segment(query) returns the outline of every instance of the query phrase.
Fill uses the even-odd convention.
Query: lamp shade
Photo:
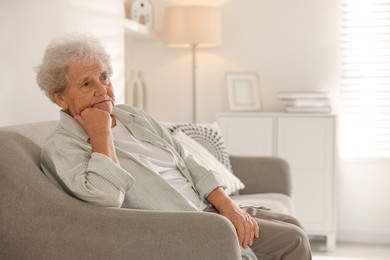
[[[198,48],[209,48],[219,46],[221,43],[222,34],[221,29],[221,14],[219,8],[210,6],[177,6],[175,7],[168,7],[165,14],[164,33],[164,39],[168,47],[188,47],[195,46]]]

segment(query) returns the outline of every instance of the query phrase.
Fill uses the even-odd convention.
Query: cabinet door
[[[334,122],[332,117],[284,117],[280,116],[277,121],[278,134],[277,149],[277,154],[288,161],[291,169],[293,190],[292,197],[295,204],[297,217],[301,220],[304,227],[309,233],[315,234],[331,230],[332,226],[333,206],[333,196],[334,192],[333,188],[334,158],[334,131],[333,126]]]
[[[272,117],[229,116],[222,116],[224,115],[218,117],[218,122],[221,128],[222,134],[227,147],[229,154],[236,155],[256,156],[260,155],[267,156],[273,155],[273,121]]]

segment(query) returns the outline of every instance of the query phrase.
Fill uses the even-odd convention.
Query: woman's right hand
[[[116,154],[111,129],[112,125],[115,120],[107,111],[96,108],[85,108],[80,114],[74,116],[75,120],[82,126],[88,135],[90,139],[90,143],[92,148],[92,152],[96,152],[104,154],[112,159],[114,162],[119,164]]]
[[[95,137],[100,137],[103,135],[111,134],[111,129],[112,119],[110,114],[106,111],[96,108],[86,108],[79,115],[75,115],[74,117],[78,123],[82,126],[88,135],[91,139]]]

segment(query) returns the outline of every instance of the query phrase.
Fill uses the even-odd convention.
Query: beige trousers
[[[276,213],[266,210],[250,207],[243,207],[242,209],[249,213],[258,223],[260,230],[260,237],[254,240],[254,242],[251,248],[258,258],[262,260],[275,260],[279,259],[288,260],[308,260],[312,259],[309,241],[306,234],[303,230],[301,225],[297,219],[288,215]],[[204,211],[217,213],[216,209],[213,207],[209,207]]]

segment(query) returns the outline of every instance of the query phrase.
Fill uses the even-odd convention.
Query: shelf
[[[125,19],[124,21],[125,35],[133,39],[142,40],[156,40],[160,38],[157,32],[142,24],[133,21],[128,19]]]

